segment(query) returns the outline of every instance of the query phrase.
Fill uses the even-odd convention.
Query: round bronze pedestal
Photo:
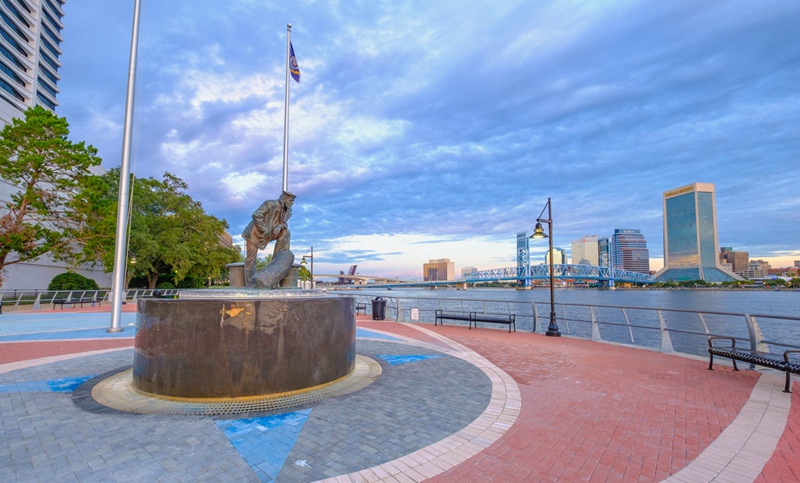
[[[141,391],[162,396],[186,398],[219,398],[263,395],[288,392],[328,383],[348,375],[356,367],[354,298],[350,297],[318,295],[284,297],[272,295],[264,298],[140,299],[138,305],[137,328],[132,379],[134,387]]]

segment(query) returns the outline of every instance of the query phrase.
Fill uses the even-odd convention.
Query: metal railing
[[[676,352],[701,356],[707,356],[708,336],[725,336],[734,338],[745,347],[766,352],[800,349],[800,317],[642,307],[556,303],[556,320],[562,334],[581,338],[649,348],[668,353]],[[539,302],[486,299],[423,298],[388,296],[381,295],[386,302],[386,320],[434,323],[435,310],[470,312],[486,315],[516,315],[518,329],[542,334],[548,329],[550,302]],[[358,303],[366,303],[367,313],[371,316],[373,295],[352,294]]]
[[[556,321],[563,335],[649,348],[667,353],[676,352],[703,356],[707,355],[708,336],[725,336],[734,338],[745,347],[766,352],[800,349],[800,317],[788,316],[623,306],[556,303]],[[547,329],[550,306],[549,302],[540,302],[485,299],[397,297],[381,295],[386,304],[385,315],[388,320],[434,323],[435,310],[471,312],[489,316],[515,314],[517,330],[544,333]],[[107,290],[64,291],[31,290],[0,291],[0,314],[3,307],[27,308],[37,310],[56,306],[58,300],[74,301],[79,300],[108,303],[111,292]],[[126,302],[134,303],[140,298],[154,295],[152,289],[131,289],[123,293]],[[374,295],[345,292],[341,295],[354,296],[356,303],[366,304],[367,313],[371,315]],[[161,290],[165,296],[180,294],[180,289]]]
[[[7,290],[0,292],[0,307],[20,309],[40,310],[44,308],[53,307],[61,301],[72,302],[82,300],[87,303],[91,301],[99,304],[110,303],[110,297],[114,294],[109,290],[61,290],[57,291],[43,290]],[[131,289],[123,292],[124,301],[134,303],[140,298],[152,295],[153,289]],[[180,289],[164,289],[160,291],[165,295],[173,295],[178,293]]]

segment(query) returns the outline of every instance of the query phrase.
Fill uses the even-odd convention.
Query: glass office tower
[[[702,280],[713,282],[728,281],[738,279],[733,273],[723,269],[719,263],[716,250],[718,244],[714,185],[709,183],[695,183],[663,193],[664,225],[664,267],[655,277],[660,281],[679,281]]]

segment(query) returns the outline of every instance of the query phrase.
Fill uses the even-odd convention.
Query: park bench
[[[708,339],[709,348],[708,349],[710,358],[709,363],[709,370],[713,370],[713,361],[714,355],[732,359],[734,370],[738,371],[736,360],[743,362],[779,370],[785,372],[785,387],[784,392],[790,392],[790,374],[800,374],[800,359],[790,359],[789,354],[800,354],[800,350],[787,350],[781,355],[761,351],[737,348],[735,339],[731,337],[721,336],[710,336]],[[714,341],[729,341],[730,345],[714,345]]]
[[[92,298],[66,299],[61,298],[57,298],[52,300],[53,310],[54,310],[56,305],[60,305],[63,311],[64,305],[71,305],[74,307],[79,304],[82,309],[84,303],[90,303],[93,308],[95,304],[100,302]]]
[[[443,326],[443,320],[452,320],[467,321],[470,330],[474,325],[477,330],[477,322],[504,324],[509,325],[509,334],[512,330],[512,326],[514,332],[516,331],[515,324],[515,314],[510,314],[507,316],[493,316],[485,314],[478,314],[477,312],[461,313],[455,312],[445,313],[440,309],[435,309],[435,326],[441,323]]]
[[[366,315],[366,303],[356,303],[355,307],[356,311],[356,314],[362,313],[362,314]]]

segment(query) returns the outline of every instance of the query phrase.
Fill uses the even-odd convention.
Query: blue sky
[[[133,155],[136,175],[160,177],[167,170],[188,182],[189,192],[209,212],[228,221],[232,235],[239,235],[259,203],[280,195],[282,168],[286,24],[293,23],[292,38],[303,81],[291,84],[289,189],[298,196],[290,226],[296,256],[314,246],[316,273],[335,273],[357,263],[362,274],[420,278],[426,260],[447,257],[460,267],[497,268],[515,265],[516,232],[531,230],[548,197],[552,198],[556,247],[586,235],[610,236],[615,228],[640,228],[648,241],[653,269],[660,268],[663,255],[662,192],[696,181],[716,184],[719,242],[784,267],[800,257],[800,22],[800,1],[505,1],[435,2],[418,0],[277,2],[246,0],[215,2],[142,0]],[[70,122],[73,138],[95,145],[108,168],[120,165],[133,1],[71,0],[65,4],[59,114]],[[532,242],[532,261],[543,260],[546,244]]]

